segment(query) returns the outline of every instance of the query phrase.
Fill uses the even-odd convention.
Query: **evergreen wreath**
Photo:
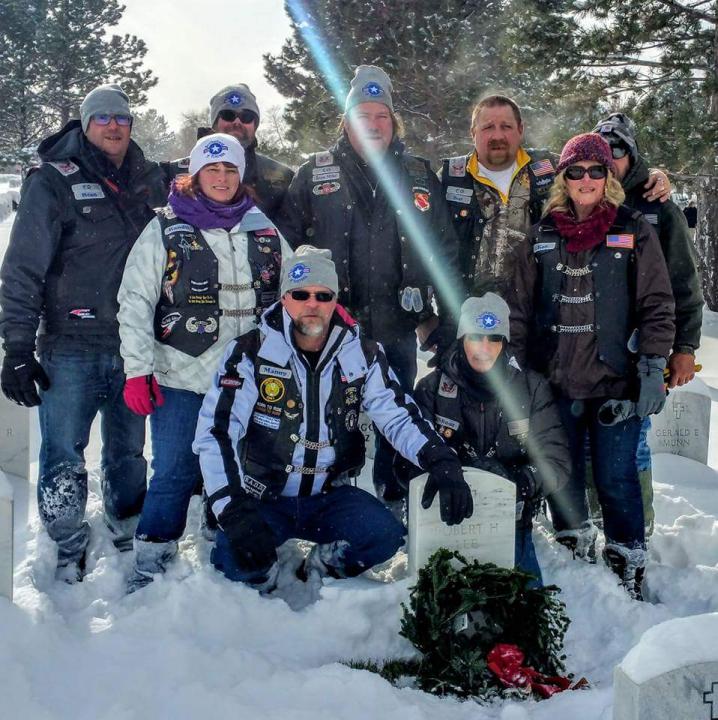
[[[487,655],[499,643],[514,644],[525,654],[525,664],[545,675],[558,675],[565,672],[563,648],[564,637],[570,622],[563,603],[557,599],[560,589],[554,585],[536,589],[527,586],[535,576],[517,569],[505,569],[490,563],[469,562],[459,553],[441,549],[431,556],[427,564],[419,570],[417,584],[411,589],[409,607],[402,603],[403,614],[400,634],[410,640],[422,654],[418,667],[409,665],[407,669],[424,691],[440,695],[451,693],[459,696],[487,700],[493,697],[514,695],[516,691],[505,687],[488,667]]]

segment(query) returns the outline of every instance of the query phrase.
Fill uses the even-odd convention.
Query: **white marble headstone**
[[[614,675],[614,697],[613,720],[718,720],[718,612],[670,620],[650,628],[616,668]]]
[[[13,498],[12,487],[4,473],[0,471],[0,597],[5,597],[12,600],[13,577]]]
[[[502,567],[514,568],[516,490],[511,482],[495,474],[470,468],[464,468],[464,475],[472,490],[474,505],[474,514],[459,525],[449,526],[441,521],[438,493],[429,509],[424,510],[420,504],[428,474],[411,480],[409,498],[409,537],[408,541],[409,573],[414,575],[439,547],[459,551],[469,561],[490,562]]]
[[[33,452],[39,452],[39,429],[36,408],[29,409],[18,405],[9,400],[0,392],[0,470],[8,474],[26,478],[32,477],[30,463],[34,459]],[[0,365],[3,358],[3,352],[0,347]]]
[[[375,448],[376,436],[374,427],[372,422],[368,415],[364,412],[360,412],[359,417],[359,428],[364,435],[365,441],[366,456],[371,459],[373,459],[375,455]]]
[[[648,438],[652,453],[668,453],[690,458],[707,465],[710,427],[711,399],[707,386],[699,379],[695,379],[689,384],[671,391],[662,412],[651,417],[652,426]]]

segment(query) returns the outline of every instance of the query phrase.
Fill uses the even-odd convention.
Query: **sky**
[[[144,66],[151,68],[159,79],[158,85],[149,91],[147,108],[152,107],[165,117],[173,129],[179,129],[182,112],[208,107],[210,97],[221,88],[236,82],[245,82],[256,96],[260,110],[284,103],[283,97],[264,79],[262,55],[267,52],[277,53],[290,33],[289,19],[285,13],[283,0],[215,0],[203,7],[203,3],[169,0],[123,0],[126,10],[120,24],[111,32],[134,34],[144,40],[148,48]]]

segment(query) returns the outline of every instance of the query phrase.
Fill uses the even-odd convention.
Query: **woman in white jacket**
[[[132,591],[150,582],[154,573],[162,572],[177,552],[177,542],[184,530],[189,501],[200,474],[198,459],[191,450],[198,414],[227,342],[250,330],[263,310],[278,299],[281,259],[292,252],[275,227],[255,205],[251,190],[240,182],[245,167],[244,150],[235,137],[215,133],[198,140],[190,155],[189,174],[174,180],[167,205],[145,228],[129,255],[118,296],[121,349],[127,379],[123,397],[133,413],[150,416],[154,471],[134,538],[135,566],[127,588]]]

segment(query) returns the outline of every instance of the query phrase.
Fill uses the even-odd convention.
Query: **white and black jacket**
[[[292,321],[279,302],[265,312],[258,327],[230,343],[201,409],[193,449],[199,456],[206,488],[216,516],[221,512],[233,495],[243,492],[261,500],[272,500],[279,496],[302,497],[324,492],[359,472],[364,462],[364,437],[359,428],[358,413],[363,410],[395,449],[414,464],[421,465],[418,456],[429,442],[432,446],[442,442],[411,398],[403,393],[380,345],[361,336],[358,325],[351,324],[335,312],[330,333],[315,370],[311,369],[292,340]]]

